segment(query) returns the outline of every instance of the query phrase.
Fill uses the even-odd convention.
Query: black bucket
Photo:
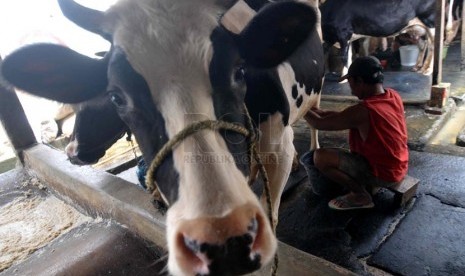
[[[315,151],[310,151],[303,154],[300,159],[300,162],[306,170],[312,189],[315,194],[324,197],[332,198],[336,196],[340,195],[344,193],[343,187],[324,176],[314,165],[313,156]]]

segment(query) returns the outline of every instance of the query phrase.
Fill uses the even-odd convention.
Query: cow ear
[[[97,95],[105,90],[107,84],[106,67],[106,61],[102,60],[96,60],[80,54],[68,48],[59,45],[49,44],[33,44],[19,49],[7,56],[3,62],[1,68],[2,73],[5,79],[13,85],[20,89],[35,95],[57,101],[67,103],[78,103],[89,99]]]
[[[314,8],[302,3],[292,2],[281,2],[277,3],[271,3],[264,7],[250,22],[239,35],[238,44],[241,55],[247,63],[260,68],[267,68],[276,66],[282,62],[287,58],[303,43],[310,33],[316,30],[315,25],[317,18]]]

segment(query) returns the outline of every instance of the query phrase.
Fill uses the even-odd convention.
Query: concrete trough
[[[99,171],[87,166],[81,167],[70,164],[65,154],[47,146],[40,144],[23,151],[24,165],[28,172],[45,182],[54,193],[67,202],[84,210],[93,217],[97,216],[114,220],[124,225],[133,233],[145,240],[152,242],[166,251],[164,215],[153,206],[151,195],[135,185],[104,171]],[[278,275],[355,275],[354,273],[327,261],[294,248],[279,241],[278,257],[279,257]],[[270,275],[270,265],[250,275]]]

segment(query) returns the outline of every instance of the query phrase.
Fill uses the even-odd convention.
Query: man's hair
[[[348,73],[339,80],[347,79],[349,77],[358,77],[362,78],[364,82],[370,84],[383,83],[384,79],[383,68],[381,64],[377,58],[373,56],[367,56],[363,57],[360,57],[354,60],[349,68]]]

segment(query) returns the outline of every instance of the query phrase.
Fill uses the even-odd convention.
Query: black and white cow
[[[436,0],[378,0],[374,1],[360,0],[327,0],[320,6],[321,16],[321,26],[325,52],[336,43],[339,43],[341,49],[342,61],[346,70],[349,64],[349,51],[350,41],[354,35],[358,35],[376,37],[387,37],[399,32],[408,25],[410,21],[416,17],[429,28],[434,28],[435,8]]]
[[[223,0],[121,0],[105,12],[90,10],[70,0],[59,0],[63,13],[81,27],[101,35],[112,42],[112,48],[103,59],[97,60],[86,57],[61,46],[46,44],[31,45],[16,51],[6,58],[2,67],[2,73],[8,81],[28,92],[59,101],[73,103],[86,101],[106,90],[119,115],[135,136],[148,164],[165,142],[192,122],[208,119],[225,121],[246,125],[247,119],[243,106],[244,102],[260,131],[258,147],[269,177],[273,210],[273,220],[277,219],[280,197],[290,172],[294,153],[292,124],[306,113],[309,108],[319,105],[324,70],[323,51],[316,27],[317,13],[314,7],[295,1],[285,1],[269,4],[264,1],[250,1],[255,10],[267,3],[256,13],[241,1]],[[187,138],[170,153],[154,174],[160,191],[170,205],[166,216],[169,272],[174,275],[221,275],[242,274],[253,271],[268,263],[274,257],[277,242],[262,206],[248,186],[249,180],[255,178],[257,167],[248,161],[248,150],[245,137],[234,132],[202,130]],[[312,131],[312,148],[317,146],[316,131]],[[236,15],[244,15],[240,21],[235,20]]]
[[[65,151],[71,163],[79,165],[94,164],[105,155],[106,151],[129,130],[128,126],[122,121],[113,104],[106,94],[102,94],[90,100],[74,105],[75,117],[75,121],[73,131],[70,138],[70,141],[66,147]]]
[[[75,116],[74,124],[72,132],[70,136],[70,141],[66,146],[65,151],[69,159],[72,164],[81,165],[96,164],[99,159],[103,157],[108,149],[122,137],[126,134],[130,135],[129,128],[120,117],[111,100],[111,98],[102,91],[101,95],[80,103],[73,105],[73,109]],[[107,52],[98,52],[95,56],[104,57]]]
[[[463,0],[451,0],[446,2],[446,7],[447,13],[445,29],[445,36],[444,45],[449,45],[453,41],[457,34],[460,26],[461,25],[463,9]]]

